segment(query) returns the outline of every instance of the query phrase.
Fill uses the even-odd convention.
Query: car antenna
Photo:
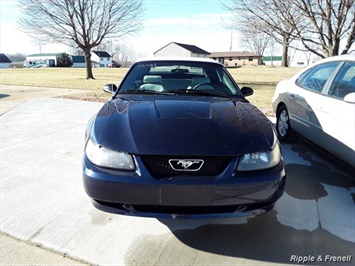
[[[111,49],[110,53],[111,69],[111,84],[113,84],[113,55],[114,57],[112,45],[112,40],[110,40],[110,51]]]

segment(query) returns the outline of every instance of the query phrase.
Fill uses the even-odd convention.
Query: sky
[[[139,54],[150,55],[159,49],[171,42],[178,42],[188,44],[195,45],[209,52],[216,52],[229,51],[232,42],[232,51],[241,50],[238,43],[238,32],[227,29],[224,25],[230,15],[221,5],[221,3],[228,3],[230,0],[144,0],[144,28],[137,36],[127,37],[120,41]],[[38,45],[25,34],[19,30],[17,22],[21,14],[17,4],[17,0],[0,0],[0,53],[11,54],[20,53],[24,54],[65,52],[70,53],[70,48],[66,46],[58,44],[54,44]]]

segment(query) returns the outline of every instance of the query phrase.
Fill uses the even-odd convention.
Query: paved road
[[[81,158],[83,150],[83,136],[86,122],[101,107],[100,103],[48,98],[43,98],[24,102],[1,115],[1,225],[2,239],[10,239],[5,234],[15,237],[19,242],[30,246],[32,254],[27,257],[27,265],[47,264],[58,265],[86,263],[106,265],[258,265],[297,264],[297,260],[309,255],[309,260],[322,258],[323,262],[309,262],[310,265],[351,265],[350,262],[328,262],[335,256],[355,256],[355,206],[354,202],[355,188],[354,175],[297,137],[289,144],[281,145],[287,165],[287,179],[286,192],[276,205],[275,210],[255,218],[186,221],[180,220],[161,220],[113,215],[98,211],[91,204],[83,189],[81,177]],[[2,264],[20,264],[24,259],[19,248],[9,245],[2,254]],[[77,261],[59,262],[49,259],[50,254],[63,259],[64,255]],[[33,254],[44,251],[42,262],[35,261]],[[7,242],[2,241],[2,251]],[[39,252],[37,246],[42,247]]]

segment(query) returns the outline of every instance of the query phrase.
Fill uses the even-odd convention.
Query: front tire
[[[277,113],[276,129],[278,136],[279,140],[283,141],[284,142],[288,139],[291,133],[292,128],[291,130],[289,115],[289,114],[287,109],[285,105],[281,106]]]

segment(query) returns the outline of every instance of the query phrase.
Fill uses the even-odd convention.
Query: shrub
[[[68,54],[64,53],[62,53],[57,62],[57,67],[70,67],[74,64],[73,63],[71,59]]]

